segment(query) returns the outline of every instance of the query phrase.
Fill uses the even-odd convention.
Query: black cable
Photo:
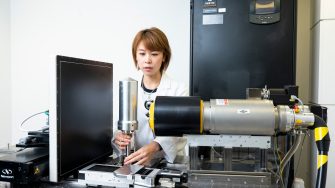
[[[28,147],[23,147],[25,148],[22,148],[16,151],[16,152],[20,152],[26,149]]]
[[[164,167],[160,169],[163,170],[168,170],[175,171],[182,172],[182,170],[176,168],[168,167]]]

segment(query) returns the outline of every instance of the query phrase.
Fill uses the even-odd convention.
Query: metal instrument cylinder
[[[210,102],[205,102],[204,107],[204,130],[209,132],[213,134],[226,134],[269,135],[273,135],[275,132],[275,121],[276,117],[274,107],[272,101],[268,100],[248,100],[226,99],[211,99]]]
[[[296,128],[298,126],[304,128],[310,127],[314,125],[315,119],[315,117],[313,113],[311,113],[310,108],[308,106],[304,105],[300,105],[295,108],[299,109],[300,110],[296,110],[295,117],[295,124]]]
[[[149,122],[151,127],[154,131],[156,136],[182,136],[182,134],[199,134],[202,132],[201,121],[202,108],[201,101],[200,97],[177,97],[157,96],[154,104],[151,105],[150,110],[150,118],[153,120]]]
[[[277,119],[278,117],[277,127],[280,132],[286,132],[292,129],[294,126],[295,120],[294,122],[295,116],[295,115],[294,111],[287,106],[283,105],[278,105],[276,108],[276,110],[278,114]]]
[[[138,85],[137,81],[131,78],[129,78],[119,81],[119,112],[118,129],[124,131],[124,132],[129,133],[137,129],[138,122],[137,119],[137,103]]]
[[[132,133],[136,130],[137,130],[138,125],[137,116],[137,106],[138,82],[135,80],[131,78],[126,78],[126,79],[119,81],[119,112],[118,129],[125,133],[125,134],[132,135]],[[126,156],[130,155],[131,151],[131,146],[130,148],[129,145],[126,148]]]
[[[155,104],[150,107],[150,126],[157,136],[180,136],[184,134],[200,134],[204,132],[212,134],[262,135],[273,135],[277,132],[287,132],[296,129],[306,128],[313,125],[314,121],[314,115],[309,111],[308,107],[299,107],[299,109],[292,109],[288,106],[282,105],[274,106],[272,100],[263,100],[251,99],[247,100],[229,99],[212,99],[208,102],[204,102],[198,97],[157,97]]]

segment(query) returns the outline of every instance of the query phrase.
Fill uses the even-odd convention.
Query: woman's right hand
[[[131,141],[131,136],[121,132],[120,132],[116,133],[113,143],[114,142],[119,148],[119,149],[123,150],[127,148],[126,147]]]

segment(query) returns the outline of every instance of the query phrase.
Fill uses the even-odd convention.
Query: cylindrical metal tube
[[[298,148],[302,140],[302,133],[297,133],[295,141],[292,147],[291,148],[284,157],[280,164],[280,172],[282,175],[282,171],[283,172],[286,165],[293,155],[294,155]]]
[[[212,99],[208,102],[202,102],[199,97],[158,97],[155,103],[150,110],[150,126],[154,131],[157,136],[179,136],[185,134],[200,134],[204,131],[213,134],[229,134],[252,135],[273,135],[277,132],[287,132],[295,128],[305,128],[311,126],[314,121],[313,115],[306,106],[304,111],[295,111],[295,110],[283,105],[274,106],[272,100],[257,100],[251,99],[247,100],[229,99]]]
[[[279,131],[280,132],[287,132],[293,128],[294,126],[295,116],[294,111],[287,106],[283,105],[279,105],[276,107],[278,115],[277,118],[278,118],[276,130],[277,128]]]
[[[248,100],[226,99],[211,99],[208,105],[205,101],[204,118],[204,130],[216,134],[239,134],[246,135],[244,134],[253,135],[273,135],[275,131],[275,112],[274,107],[272,101],[268,100]]]
[[[150,108],[154,108],[153,113],[152,111],[150,115],[153,120],[154,121],[150,120],[151,128],[153,129],[156,136],[180,136],[184,134],[200,134],[202,131],[201,122],[201,118],[202,110],[201,101],[200,97],[175,97],[161,96],[157,96],[154,105]]]
[[[129,134],[130,133],[137,129],[138,122],[137,119],[137,102],[138,84],[136,80],[129,78],[119,81],[119,112],[118,129],[123,131],[124,132]]]

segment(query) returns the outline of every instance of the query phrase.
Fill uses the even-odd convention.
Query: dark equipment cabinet
[[[246,88],[263,88],[266,84],[268,88],[282,88],[286,85],[295,85],[295,72],[296,20],[296,0],[191,0],[191,53],[190,94],[194,96],[199,96],[205,100],[219,98],[242,99],[246,97]],[[268,3],[270,6],[262,10],[264,4]]]

